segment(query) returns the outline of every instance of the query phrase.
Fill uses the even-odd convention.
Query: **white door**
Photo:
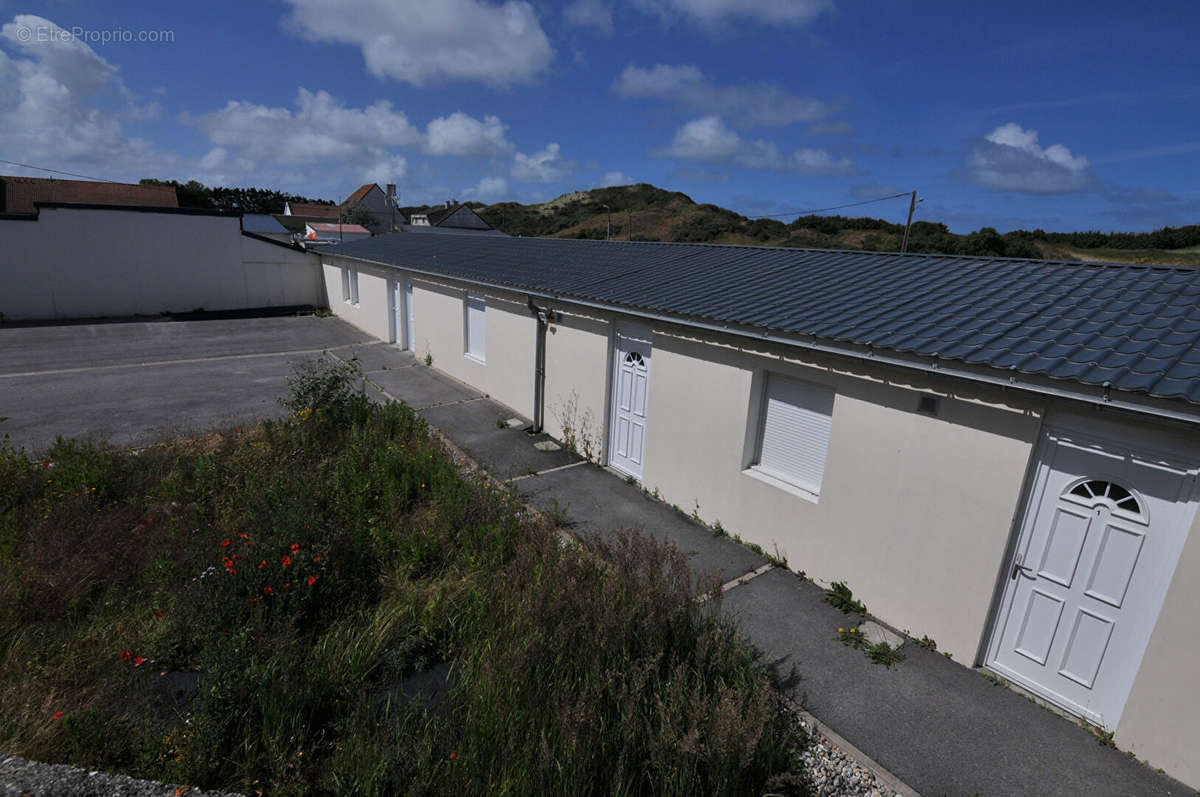
[[[415,351],[415,342],[413,307],[413,288],[411,278],[406,278],[404,282],[403,311],[405,330],[404,346],[407,350]]]
[[[613,387],[609,462],[613,467],[638,479],[642,478],[651,354],[651,330],[637,325],[618,325],[615,339]]]
[[[1160,610],[1194,513],[1194,472],[1148,452],[1132,450],[1125,444],[1094,441],[1068,432],[1049,430],[1041,443],[1038,468],[993,633],[987,666],[1047,700],[1108,730],[1115,729]]]

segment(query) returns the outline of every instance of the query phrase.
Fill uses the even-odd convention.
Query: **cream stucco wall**
[[[383,341],[395,341],[392,319],[391,280],[412,279],[413,335],[412,348],[419,360],[429,354],[435,367],[473,386],[527,418],[532,415],[536,322],[520,295],[511,292],[472,288],[470,293],[484,297],[486,306],[485,361],[481,363],[465,355],[465,297],[467,292],[465,284],[408,273],[400,269],[351,262],[332,256],[325,256],[323,270],[331,311],[371,335]],[[357,269],[360,301],[356,304],[343,301],[341,271],[343,267]]]
[[[1200,624],[1197,620],[1197,611],[1200,606],[1200,515],[1192,524],[1162,608],[1116,732],[1115,739],[1118,745],[1193,787],[1200,787],[1200,689],[1197,685],[1197,664],[1200,660]],[[1200,452],[1200,439],[1190,435],[1187,439],[1191,451]]]
[[[185,312],[200,308],[211,311],[325,303],[318,259],[309,254],[242,235],[237,217],[87,208],[42,207],[36,220],[0,220],[0,251],[4,251],[0,277],[0,313],[11,319],[55,319]]]
[[[568,436],[574,436],[576,447],[598,459],[602,456],[607,425],[606,414],[612,323],[596,314],[577,312],[570,308],[558,308],[559,319],[548,327],[546,348],[545,415],[544,427],[549,434],[561,440]]]
[[[823,583],[844,580],[875,615],[896,626],[930,638],[967,665],[976,658],[1040,421],[1037,407],[949,396],[946,384],[885,381],[880,372],[854,374],[761,352],[678,337],[657,329],[652,358],[644,484],[689,512],[697,505],[702,518],[786,558],[790,566]],[[755,370],[772,371],[831,387],[835,393],[829,448],[819,499],[811,502],[742,472],[749,458],[748,423]],[[922,391],[943,396],[937,418],[916,412]]]

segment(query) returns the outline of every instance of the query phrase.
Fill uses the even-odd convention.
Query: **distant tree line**
[[[144,185],[161,185],[175,188],[180,207],[211,209],[245,213],[263,213],[267,214],[282,213],[286,202],[298,202],[329,205],[336,204],[331,201],[284,193],[271,189],[228,187],[209,187],[195,180],[183,183],[173,180],[166,181],[148,178],[139,182]]]
[[[1031,231],[1019,230],[1006,234],[1031,240],[1043,240],[1079,248],[1148,249],[1170,250],[1200,246],[1200,225],[1188,225],[1177,227],[1164,227],[1156,231],[1141,233],[1091,231],[1068,233],[1055,233],[1037,229]]]

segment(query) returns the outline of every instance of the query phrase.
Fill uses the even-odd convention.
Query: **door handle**
[[[1015,581],[1020,573],[1032,574],[1034,572],[1033,568],[1029,567],[1023,565],[1023,556],[1020,554],[1016,554],[1010,576],[1010,579]]]

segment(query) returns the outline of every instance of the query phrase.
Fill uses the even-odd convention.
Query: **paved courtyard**
[[[0,436],[8,435],[12,444],[34,452],[44,450],[59,436],[105,438],[120,444],[145,444],[168,434],[203,429],[224,422],[245,422],[282,413],[276,400],[286,392],[286,380],[298,363],[318,356],[324,348],[341,352],[354,345],[372,342],[362,333],[339,319],[308,316],[176,321],[171,320],[49,326],[0,327]]]

